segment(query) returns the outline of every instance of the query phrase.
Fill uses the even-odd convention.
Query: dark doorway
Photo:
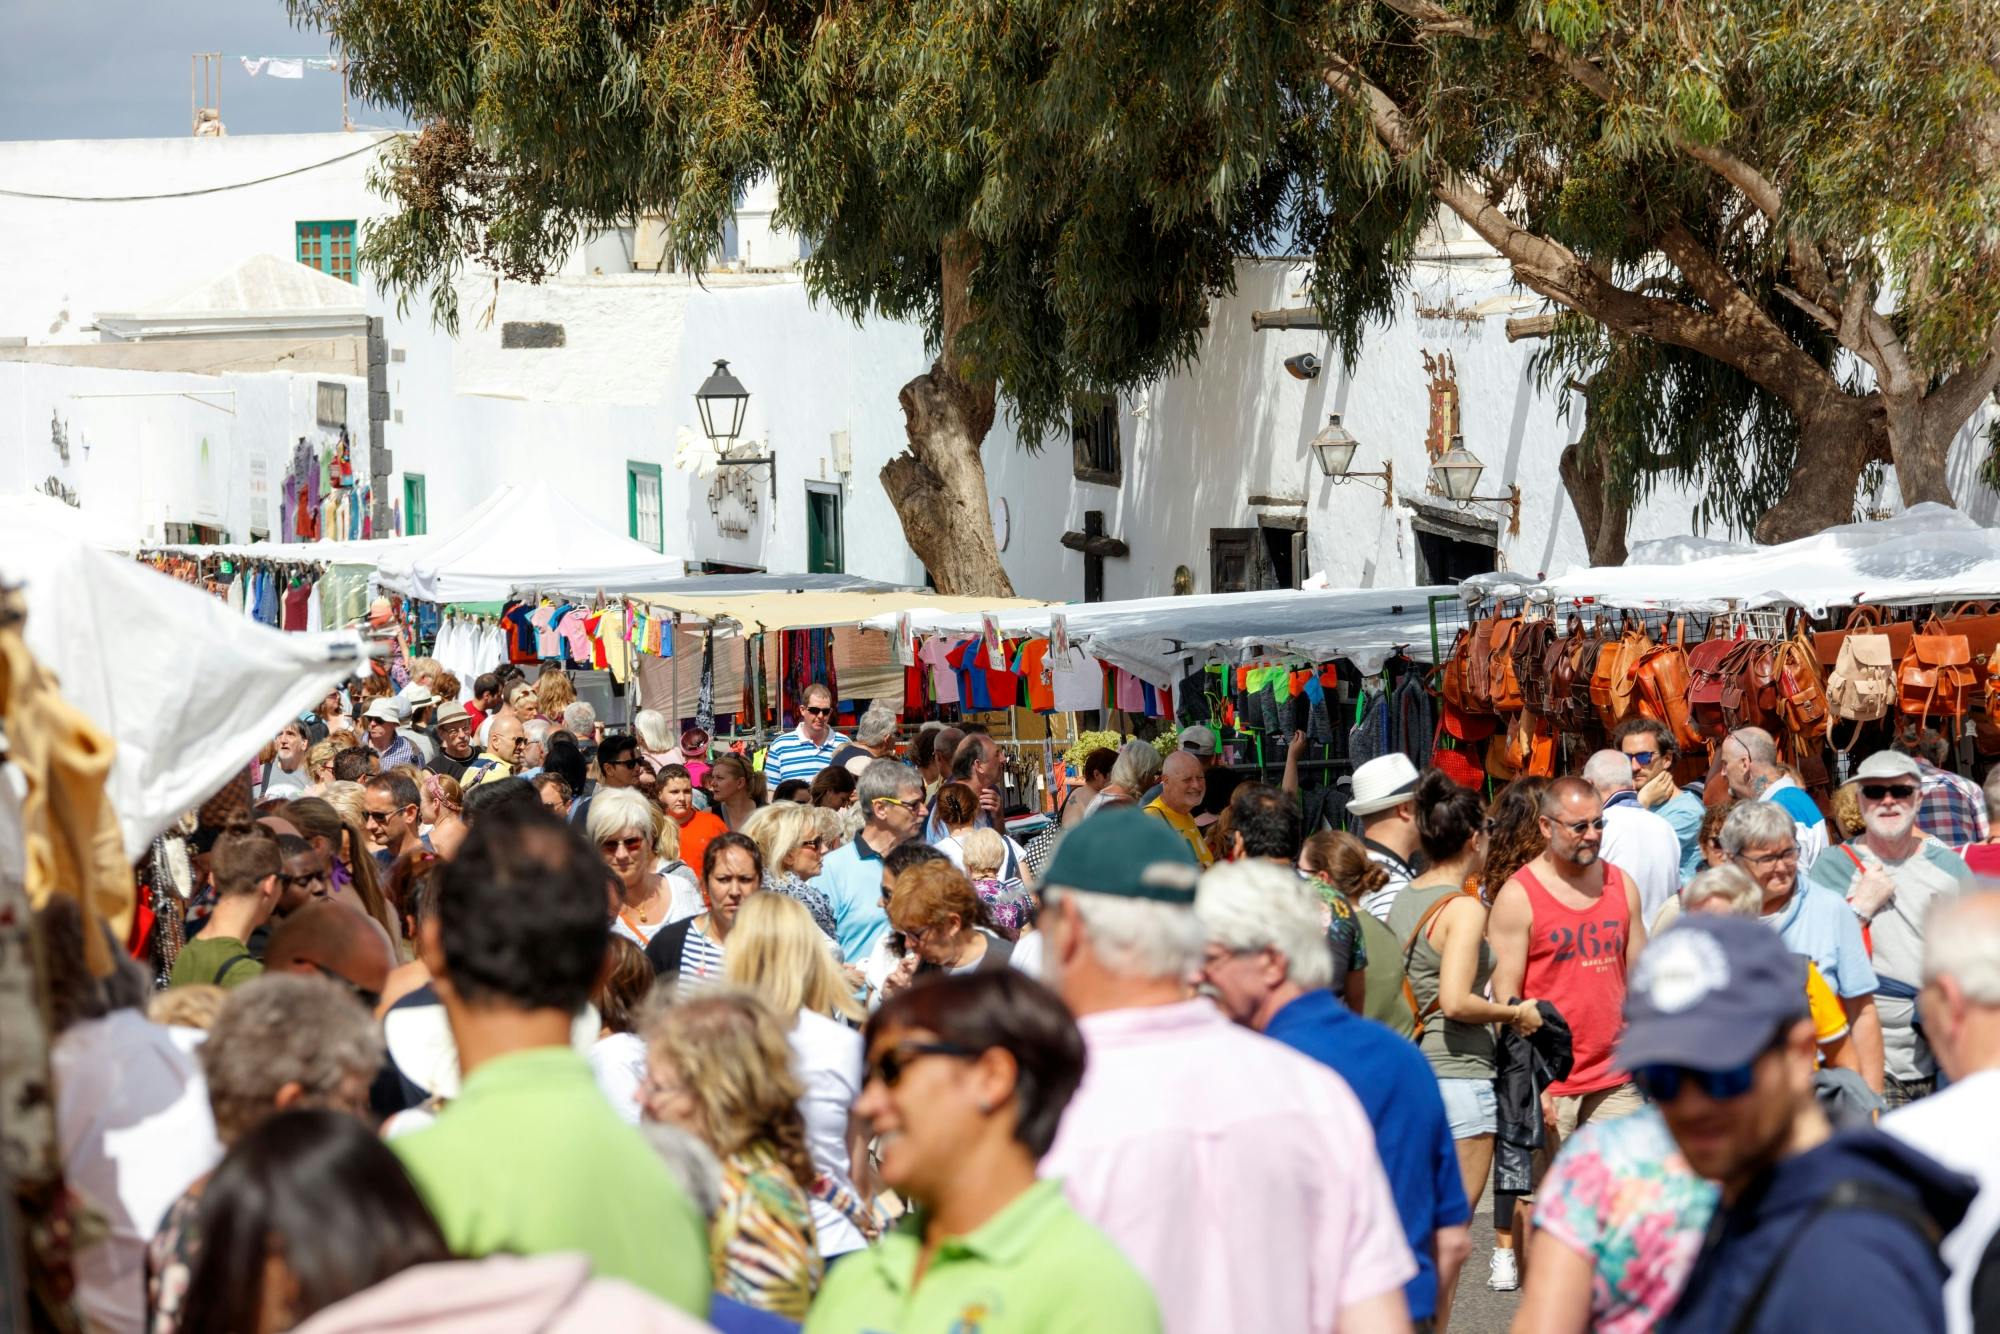
[[[1420,511],[1412,522],[1417,544],[1417,582],[1423,585],[1456,583],[1475,575],[1497,570],[1497,534],[1489,527]]]

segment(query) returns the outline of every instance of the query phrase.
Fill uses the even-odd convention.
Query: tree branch
[[[1683,269],[1714,313],[1630,291],[1609,280],[1561,243],[1519,227],[1473,180],[1445,168],[1428,172],[1433,197],[1463,219],[1511,265],[1516,279],[1532,290],[1592,318],[1614,330],[1689,349],[1735,368],[1789,404],[1836,386],[1827,371],[1807,356],[1685,231],[1687,261],[1702,269],[1705,282]],[[1392,97],[1345,58],[1329,54],[1326,81],[1336,92],[1363,106],[1378,140],[1399,162],[1409,159],[1422,144],[1419,130]]]
[[[1923,406],[1927,426],[1940,433],[1956,431],[2000,384],[2000,330],[1996,330],[1987,351],[1978,361],[1963,367],[1949,376],[1925,397]]]

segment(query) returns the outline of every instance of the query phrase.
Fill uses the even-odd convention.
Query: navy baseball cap
[[[1632,974],[1625,1005],[1626,1026],[1617,1048],[1617,1065],[1626,1071],[1649,1065],[1674,1065],[1705,1072],[1743,1067],[1759,1055],[1782,1028],[1808,1015],[1805,959],[1790,952],[1775,930],[1754,919],[1704,913],[1685,916],[1646,945]]]

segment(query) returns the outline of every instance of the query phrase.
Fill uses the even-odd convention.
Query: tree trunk
[[[1885,416],[1901,501],[1905,507],[1928,501],[1956,506],[1947,475],[1948,454],[1953,439],[1962,421],[1946,422],[1934,419],[1938,415],[1927,411],[1924,398],[1889,401]]]
[[[943,247],[941,285],[941,347],[931,370],[905,384],[898,396],[906,418],[908,450],[886,462],[878,477],[900,520],[907,543],[923,562],[940,594],[1012,596],[1013,588],[1000,559],[995,541],[981,448],[994,420],[996,387],[991,379],[966,379],[957,350],[957,337],[970,317],[969,277],[978,260],[977,244],[968,238],[956,237]]]
[[[1830,526],[1852,522],[1861,471],[1869,461],[1889,458],[1888,419],[1879,395],[1860,398],[1838,391],[1819,395],[1809,410],[1798,415],[1800,440],[1786,495],[1756,524],[1754,536],[1759,543],[1778,543],[1812,535]]]
[[[1606,472],[1601,458],[1587,451],[1588,430],[1584,439],[1564,447],[1559,459],[1559,473],[1584,533],[1589,564],[1594,567],[1620,565],[1628,558],[1627,533],[1630,515],[1630,499],[1613,498],[1605,485]]]

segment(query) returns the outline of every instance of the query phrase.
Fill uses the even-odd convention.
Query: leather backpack
[[[1587,633],[1574,632],[1570,641],[1571,688],[1568,722],[1573,731],[1587,730],[1598,718],[1598,685],[1597,670],[1604,652],[1612,641],[1607,631],[1601,627]],[[1604,704],[1609,707],[1608,681],[1604,687]]]
[[[1521,619],[1510,617],[1498,620],[1494,625],[1489,648],[1489,688],[1492,711],[1502,714],[1518,714],[1525,706],[1522,685],[1516,671],[1514,650],[1522,625]]]
[[[1795,636],[1780,643],[1771,659],[1778,715],[1803,751],[1818,748],[1809,745],[1825,735],[1830,725],[1831,715],[1812,647],[1807,641]]]
[[[1556,641],[1556,627],[1552,621],[1546,619],[1522,620],[1515,632],[1512,650],[1512,668],[1526,708],[1543,715],[1550,711],[1548,688],[1549,678],[1545,666],[1550,645]]]
[[[1830,672],[1839,660],[1841,647],[1847,637],[1857,632],[1878,634],[1889,638],[1892,661],[1899,661],[1907,651],[1916,626],[1906,621],[1888,621],[1879,606],[1865,605],[1854,608],[1842,629],[1814,633],[1811,637],[1815,656],[1823,671]],[[2000,617],[1994,617],[1995,635],[2000,638]],[[1967,608],[1979,605],[1967,603]]]
[[[1474,622],[1467,647],[1466,694],[1468,713],[1489,714],[1494,711],[1492,695],[1492,648],[1495,630],[1501,618],[1496,617]]]
[[[1677,746],[1684,750],[1696,748],[1703,741],[1692,720],[1689,701],[1690,683],[1688,660],[1683,647],[1684,621],[1676,619],[1672,643],[1662,642],[1649,650],[1633,668],[1633,708],[1636,714],[1668,727]]]
[[[1852,630],[1844,636],[1835,662],[1826,679],[1826,690],[1830,706],[1836,717],[1858,724],[1854,733],[1859,736],[1859,724],[1879,720],[1888,714],[1897,697],[1896,661],[1889,636],[1865,630]]]
[[[1616,645],[1607,650],[1604,656],[1612,658],[1608,693],[1609,711],[1600,713],[1607,732],[1635,714],[1635,695],[1638,688],[1637,669],[1656,646],[1642,623],[1635,623],[1627,629]],[[1603,658],[1600,658],[1599,675],[1604,675]]]
[[[1729,663],[1732,655],[1743,661],[1738,666],[1747,666],[1747,654],[1743,651],[1746,641],[1740,639],[1707,639],[1688,650],[1689,702],[1694,730],[1705,740],[1721,740],[1731,728],[1725,712],[1724,698],[1730,683]]]
[[[1919,720],[1920,727],[1933,717],[1951,719],[1955,736],[1979,683],[1968,638],[1962,634],[1930,633],[1941,628],[1934,620],[1925,633],[1915,634],[1897,670],[1898,710],[1903,716]]]
[[[1575,678],[1574,660],[1578,645],[1583,637],[1582,621],[1572,614],[1567,632],[1559,637],[1552,633],[1543,658],[1543,691],[1546,707],[1544,711],[1552,726],[1565,730],[1572,725]]]
[[[1498,723],[1490,715],[1473,710],[1469,679],[1472,644],[1476,636],[1474,628],[1461,629],[1452,651],[1441,671],[1439,688],[1440,706],[1439,726],[1443,732],[1461,741],[1480,741],[1491,735]]]

